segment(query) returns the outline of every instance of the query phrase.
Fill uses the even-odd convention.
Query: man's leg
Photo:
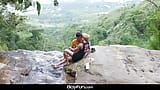
[[[74,52],[68,49],[65,49],[64,52],[65,56],[66,55],[72,56]]]
[[[72,59],[72,57],[70,56],[68,56],[66,62],[68,62],[64,65],[69,65],[71,63],[69,63]]]
[[[61,61],[59,63],[52,65],[54,68],[60,67],[58,66],[66,62],[68,60],[65,59]]]
[[[67,49],[65,49],[64,52],[63,57],[64,55],[64,58],[60,60],[60,62],[56,64],[53,65],[54,68],[56,68],[60,65],[66,62],[70,62],[68,61],[72,59],[71,55],[72,57],[73,53],[71,50]]]

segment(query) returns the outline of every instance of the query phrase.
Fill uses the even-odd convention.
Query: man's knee
[[[67,61],[71,61],[72,59],[73,58],[69,56],[68,58],[67,56]]]
[[[69,49],[65,49],[64,52],[68,52]]]

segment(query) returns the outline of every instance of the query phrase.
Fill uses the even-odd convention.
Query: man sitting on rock
[[[78,40],[79,38],[82,34],[79,32],[76,33],[76,37],[73,41],[72,39],[71,46],[71,48],[73,48],[77,47],[78,43],[79,44]]]
[[[89,41],[90,35],[86,33],[82,33],[83,40],[83,42],[87,44],[86,46],[85,44],[85,50],[86,48],[85,52],[86,52],[84,56],[85,58],[90,52],[90,48]],[[71,42],[71,46],[72,48],[76,48],[78,46],[79,42],[78,41],[78,37],[82,35],[81,34],[80,32],[77,32],[76,35],[76,39],[75,39]],[[73,50],[71,48],[68,49]],[[87,45],[88,45],[88,46],[87,47]]]
[[[64,52],[64,57],[62,61],[57,64],[54,64],[53,67],[56,68],[60,65],[66,62],[72,61],[70,62],[75,62],[82,59],[85,55],[85,58],[87,54],[85,54],[89,52],[87,51],[90,51],[90,48],[88,40],[89,40],[89,35],[85,33],[83,33],[84,36],[81,35],[83,34],[79,34],[77,37],[76,35],[77,39],[77,40],[79,44],[74,48],[65,49]]]

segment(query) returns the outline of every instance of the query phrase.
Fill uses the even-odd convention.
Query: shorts
[[[74,53],[72,57],[72,62],[76,62],[82,59],[85,53]]]

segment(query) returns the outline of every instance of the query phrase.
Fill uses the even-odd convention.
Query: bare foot
[[[57,64],[53,64],[52,66],[55,70],[56,68],[57,70],[58,66]]]
[[[70,62],[67,62],[63,65],[66,66],[70,65]]]
[[[63,58],[61,59],[59,60],[62,61],[65,59]]]

